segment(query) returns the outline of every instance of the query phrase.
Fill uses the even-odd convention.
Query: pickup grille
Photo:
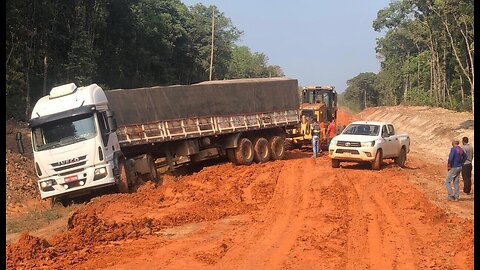
[[[359,147],[361,146],[360,142],[346,141],[338,141],[337,144],[337,146],[352,147]]]
[[[338,149],[337,148],[336,153],[348,153],[356,155],[360,154],[359,153],[357,150],[347,149]]]

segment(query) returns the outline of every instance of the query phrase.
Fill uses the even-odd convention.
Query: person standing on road
[[[459,177],[462,170],[462,166],[467,158],[466,154],[463,150],[459,145],[459,140],[452,140],[452,147],[449,154],[448,161],[448,171],[447,176],[445,180],[445,184],[447,189],[448,196],[448,200],[459,201]],[[452,180],[454,185],[454,192],[452,192],[451,184]]]
[[[468,137],[464,137],[463,136],[462,141],[463,146],[461,147],[465,153],[467,158],[463,164],[462,167],[462,178],[464,183],[463,192],[468,195],[470,194],[471,190],[471,179],[472,167],[473,151],[473,147],[469,144],[467,143],[469,142]]]
[[[320,145],[322,145],[322,144],[326,139],[326,132],[325,125],[324,121],[321,121],[319,125],[320,133]]]
[[[336,127],[334,119],[332,119],[332,120],[329,124],[327,128],[327,134],[328,138],[327,145],[329,145],[332,138],[336,136]]]
[[[316,158],[317,156],[318,151],[319,147],[319,143],[320,127],[317,121],[315,119],[312,124],[312,143],[313,157]]]

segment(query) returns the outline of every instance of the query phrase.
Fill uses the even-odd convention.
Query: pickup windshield
[[[377,136],[379,133],[380,128],[379,125],[359,124],[352,124],[347,127],[342,134],[355,135],[373,136]]]
[[[96,131],[93,114],[87,114],[63,119],[52,122],[46,123],[32,130],[33,143],[35,151],[41,151],[55,148],[68,145],[92,138],[96,136]]]

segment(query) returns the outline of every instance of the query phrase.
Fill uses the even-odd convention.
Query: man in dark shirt
[[[463,137],[462,140],[462,144],[463,144],[462,148],[465,153],[467,157],[467,158],[463,164],[462,169],[462,177],[464,184],[463,190],[465,194],[469,195],[471,191],[471,181],[472,169],[473,151],[473,147],[467,142],[469,142],[468,137]]]
[[[447,190],[448,196],[448,200],[459,201],[459,177],[462,170],[462,166],[466,159],[467,159],[466,155],[463,150],[459,145],[459,140],[452,140],[452,147],[448,159],[448,171],[445,183]],[[454,192],[452,192],[451,184],[452,180],[454,185]]]

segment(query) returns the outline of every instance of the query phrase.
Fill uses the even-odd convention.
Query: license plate
[[[66,177],[64,179],[65,184],[66,183],[78,180],[78,176],[76,175],[72,176]]]

